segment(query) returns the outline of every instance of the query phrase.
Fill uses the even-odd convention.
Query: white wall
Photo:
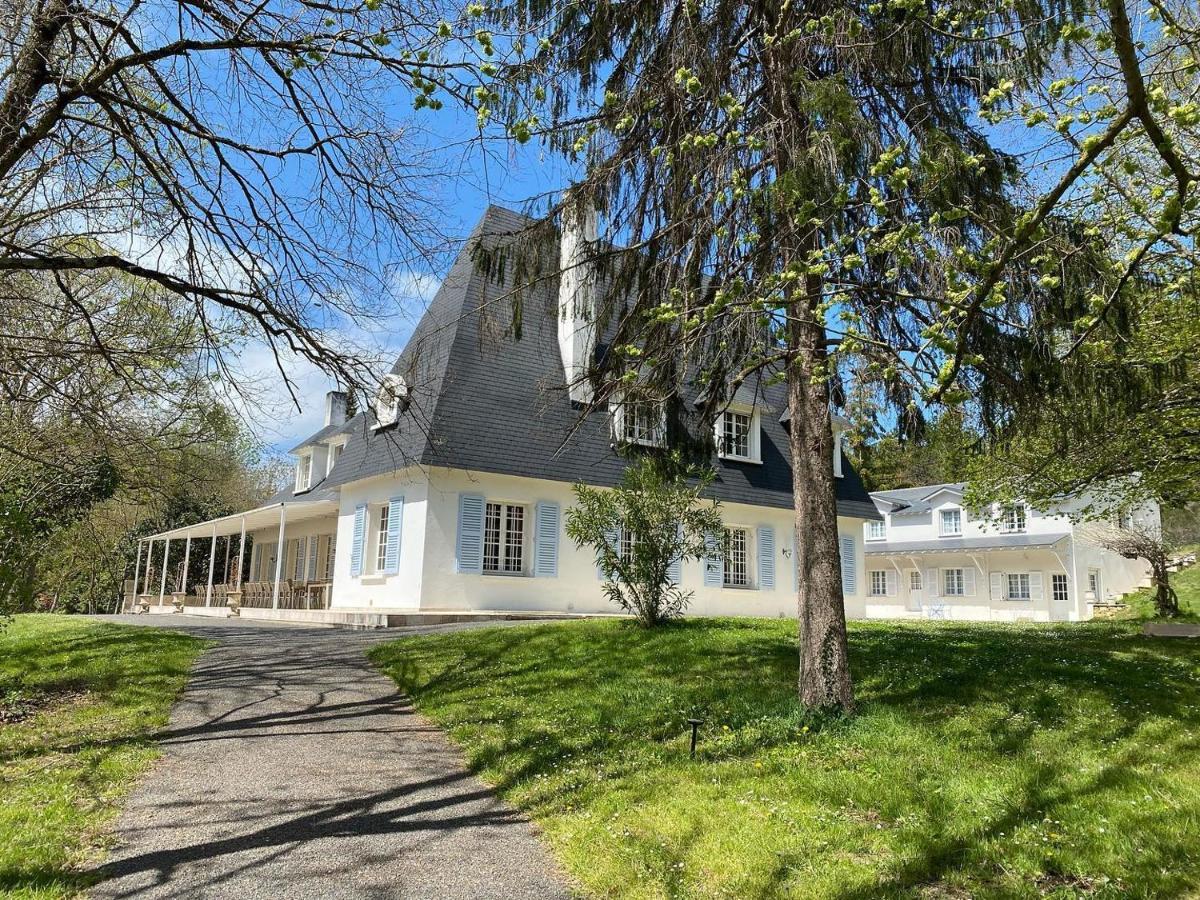
[[[293,539],[315,537],[334,533],[338,525],[338,519],[331,515],[317,519],[310,519],[295,523],[285,522],[285,535],[284,542],[287,549],[287,555],[281,575],[282,581],[292,578],[295,559],[294,547],[289,546]],[[253,538],[253,548],[248,548],[248,580],[253,580],[255,560],[263,545],[278,542],[278,524],[271,527],[248,531],[247,536]],[[273,569],[260,572],[260,580],[273,582],[275,573]],[[230,564],[235,568],[237,564]]]
[[[538,500],[558,503],[564,516],[573,499],[570,485],[561,482],[446,470],[431,470],[428,498],[426,544],[421,577],[423,609],[534,610],[591,613],[620,612],[604,599],[591,548],[578,548],[560,531],[557,578],[461,574],[455,568],[459,495],[463,492],[481,494],[491,500],[527,504],[532,528],[532,507]],[[682,587],[695,593],[688,612],[695,615],[795,616],[797,610],[792,572],[792,511],[735,504],[722,504],[725,522],[752,528],[767,524],[775,530],[776,573],[774,590],[704,587],[701,561],[689,560],[683,566]],[[859,575],[857,596],[847,597],[847,614],[862,613],[862,519],[839,519],[840,534],[855,539]],[[751,579],[757,581],[757,547],[751,534]]]
[[[365,608],[414,609],[421,605],[423,563],[426,534],[428,479],[424,469],[413,467],[392,476],[363,480],[341,488],[332,608]],[[373,563],[372,527],[379,507],[398,495],[404,497],[398,574],[389,576],[375,573]],[[369,503],[367,522],[368,536],[364,552],[363,575],[351,576],[351,564],[355,507],[362,503]]]

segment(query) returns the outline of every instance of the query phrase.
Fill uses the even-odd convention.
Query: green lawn
[[[1178,595],[1180,607],[1180,621],[1200,622],[1200,563],[1171,576],[1171,583]],[[1153,599],[1153,592],[1149,589],[1144,589],[1125,599],[1129,606],[1127,617],[1141,619],[1154,618],[1156,614]]]
[[[110,826],[123,796],[158,754],[151,737],[166,722],[170,704],[183,686],[187,672],[205,642],[159,629],[98,624],[66,616],[19,616],[0,631],[0,896],[42,898],[72,896],[87,886],[81,869],[102,857]]]
[[[373,656],[464,749],[473,768],[539,823],[566,869],[590,895],[632,897],[1160,897],[1195,896],[1200,882],[1200,649],[1195,643],[1144,638],[1133,621],[1077,625],[855,624],[850,635],[860,714],[851,720],[806,721],[793,702],[796,662],[794,623],[774,620],[696,620],[651,632],[610,620],[470,631],[402,640],[376,649]],[[688,760],[685,719],[703,717],[700,759]]]

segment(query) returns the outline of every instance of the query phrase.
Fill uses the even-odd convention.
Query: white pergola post
[[[280,583],[284,559],[286,555],[285,542],[286,504],[280,503],[280,520],[277,545],[275,575],[273,591],[272,608],[277,610],[279,601]]]
[[[215,522],[212,527],[212,534],[210,552],[210,563],[208,569],[207,587],[205,605],[207,607],[211,605],[211,601],[214,575],[214,570],[216,554],[216,542],[217,538]]]
[[[136,608],[138,592],[138,585],[141,572],[141,562],[143,545],[143,541],[139,540],[137,547],[137,551],[135,559],[135,570],[132,590],[133,604]]]
[[[244,556],[246,537],[246,525],[244,514],[241,518],[241,529],[236,582],[236,589],[240,591],[242,580],[242,576],[244,561]]]
[[[190,551],[191,535],[188,534],[185,541],[185,553],[180,581],[180,592],[186,595],[188,591],[187,579],[190,556]]]
[[[167,573],[170,545],[170,538],[166,538],[164,542],[164,554],[162,564],[162,570],[160,582],[159,606],[161,607],[164,602]]]

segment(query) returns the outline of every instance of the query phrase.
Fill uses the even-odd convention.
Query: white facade
[[[885,521],[864,524],[866,611],[867,618],[926,618],[995,621],[1078,621],[1092,618],[1096,604],[1111,603],[1148,582],[1149,569],[1145,561],[1126,559],[1097,545],[1088,535],[1093,526],[1082,527],[1069,515],[1083,508],[1083,500],[1069,500],[1050,513],[1022,504],[979,512],[964,508],[961,486],[932,486],[910,504],[896,501],[897,491],[875,494]],[[1158,505],[1147,504],[1130,512],[1135,524],[1159,526]],[[918,488],[904,494],[919,494]]]
[[[575,546],[565,535],[565,513],[574,500],[570,483],[433,468],[412,467],[390,477],[370,479],[342,486],[338,516],[304,523],[303,535],[336,535],[330,608],[347,610],[463,612],[552,612],[582,614],[612,614],[622,612],[604,598],[592,548]],[[728,527],[744,529],[746,541],[746,585],[713,584],[714,576],[705,577],[705,560],[683,562],[679,583],[694,594],[687,614],[792,617],[796,614],[792,510],[722,502],[723,517]],[[522,520],[518,539],[519,572],[462,571],[461,511],[464,496],[479,498]],[[842,517],[839,521],[848,616],[864,616],[863,519]],[[395,572],[386,571],[388,533],[379,527],[383,509],[394,510],[403,499],[397,542]],[[538,573],[534,558],[548,559],[546,532],[538,528],[539,507],[558,512],[553,531],[553,574]],[[355,513],[365,506],[361,564],[355,569]],[[256,546],[272,544],[278,536],[272,528],[251,532]],[[284,573],[296,572],[294,536],[289,528],[285,543],[290,547]]]

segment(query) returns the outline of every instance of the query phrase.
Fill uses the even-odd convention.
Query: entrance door
[[[910,569],[907,574],[908,596],[908,607],[910,611],[920,612],[922,608],[924,593],[923,577],[922,572],[918,569]]]

